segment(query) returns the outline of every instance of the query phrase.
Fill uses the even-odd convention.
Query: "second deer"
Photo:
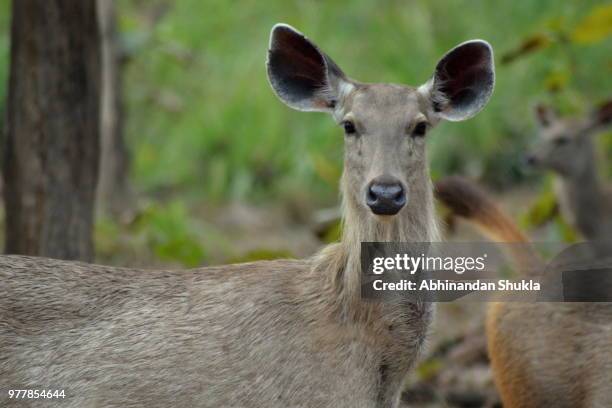
[[[495,381],[505,407],[510,408],[600,408],[609,407],[612,397],[612,303],[570,303],[548,302],[536,303],[500,302],[488,305],[486,326],[488,349]],[[522,244],[522,249],[509,252],[519,271],[524,273],[534,269],[542,269],[545,263],[515,224],[487,194],[473,183],[459,177],[450,177],[436,183],[436,197],[449,207],[455,215],[468,219],[481,229],[487,236],[496,241]]]
[[[562,214],[586,239],[593,240],[608,241],[612,240],[612,190],[599,179],[593,137],[607,126],[612,126],[612,100],[602,105],[585,118],[560,118],[553,109],[544,105],[539,105],[536,109],[536,114],[540,127],[540,135],[537,145],[527,158],[529,164],[550,170],[555,173],[555,188]]]

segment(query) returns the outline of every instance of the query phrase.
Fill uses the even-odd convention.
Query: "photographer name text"
[[[468,281],[436,280],[436,279],[423,280],[419,282],[405,279],[395,282],[386,282],[380,279],[372,282],[374,291],[540,291],[540,283],[530,279],[517,281],[505,280],[493,281],[484,281],[480,280]]]

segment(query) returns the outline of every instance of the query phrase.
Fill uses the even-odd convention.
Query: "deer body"
[[[404,380],[423,346],[433,311],[431,304],[399,300],[382,303],[360,299],[360,244],[364,241],[438,241],[438,235],[424,141],[425,131],[442,119],[463,120],[475,115],[485,104],[493,90],[492,48],[483,41],[466,42],[450,51],[439,62],[431,80],[417,89],[400,85],[359,83],[346,77],[339,67],[303,35],[287,25],[277,25],[272,30],[268,60],[268,79],[279,98],[293,109],[328,112],[345,130],[345,156],[342,183],[344,226],[342,240],[308,260],[263,262],[179,271],[141,271],[21,256],[0,256],[0,375],[3,399],[7,389],[65,389],[68,400],[56,402],[63,407],[342,407],[397,407]],[[9,400],[1,405],[34,406],[56,401]]]
[[[426,305],[367,307],[352,310],[355,316],[343,318],[326,268],[313,268],[314,261],[279,261],[183,271],[147,271],[120,269],[43,259],[7,256],[0,259],[3,283],[2,302],[11,308],[2,310],[2,359],[0,366],[4,401],[8,389],[66,389],[67,401],[58,400],[56,405],[69,407],[114,406],[246,407],[250,406],[375,407],[384,402],[389,405],[400,389],[400,383],[424,342],[432,308]],[[24,406],[24,400],[8,400],[2,406]]]
[[[571,408],[596,408],[609,406],[612,396],[610,385],[612,381],[612,309],[609,304],[569,303],[497,303],[489,307],[486,326],[489,352],[495,379],[505,407],[514,408],[548,407]]]
[[[612,305],[608,303],[562,303],[554,302],[528,303],[511,302],[491,304],[488,308],[486,326],[488,349],[495,381],[505,408],[531,408],[548,407],[571,408],[591,408],[608,407],[612,398],[612,326]],[[474,223],[494,240],[502,242],[528,243],[527,239],[514,223],[486,194],[473,184],[461,178],[453,177],[437,183],[437,197],[451,208],[454,214],[464,217]],[[536,251],[523,250],[509,252],[520,270],[542,269],[544,263]]]

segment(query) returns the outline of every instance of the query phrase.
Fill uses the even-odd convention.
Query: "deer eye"
[[[342,125],[346,134],[348,135],[355,134],[356,131],[354,123],[348,120],[346,120],[342,122]]]
[[[411,137],[424,137],[427,131],[427,122],[423,121],[418,123],[417,123],[412,131]]]
[[[555,145],[557,146],[561,146],[565,145],[569,142],[569,138],[567,137],[559,137],[554,140]]]

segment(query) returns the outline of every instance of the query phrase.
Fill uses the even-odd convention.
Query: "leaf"
[[[417,367],[416,371],[419,379],[425,381],[429,380],[433,378],[440,372],[443,367],[441,360],[436,358],[432,358],[423,362]]]
[[[574,243],[579,242],[579,235],[577,231],[571,226],[559,215],[555,218],[554,222],[555,227],[563,242]]]
[[[338,242],[341,238],[342,234],[342,223],[339,219],[338,221],[332,224],[328,230],[324,233],[323,238],[323,242],[328,243]]]
[[[555,33],[561,33],[565,31],[566,30],[567,20],[564,16],[556,16],[549,18],[546,22],[545,20],[544,26],[549,30]]]
[[[570,77],[570,73],[563,71],[556,71],[550,73],[544,80],[546,89],[551,92],[557,92],[561,90],[566,86],[569,81]]]
[[[537,33],[524,39],[518,47],[502,55],[501,60],[501,64],[508,64],[512,62],[521,57],[525,56],[529,54],[546,48],[550,45],[551,41],[548,35],[544,33]]]
[[[530,207],[526,213],[522,215],[520,223],[522,227],[527,228],[539,227],[554,219],[554,218],[557,213],[557,202],[555,194],[552,189],[548,189],[540,194],[534,204]]]
[[[592,9],[590,13],[579,22],[571,34],[571,38],[575,43],[582,44],[593,44],[603,40],[610,35],[612,35],[612,5],[600,5]]]

